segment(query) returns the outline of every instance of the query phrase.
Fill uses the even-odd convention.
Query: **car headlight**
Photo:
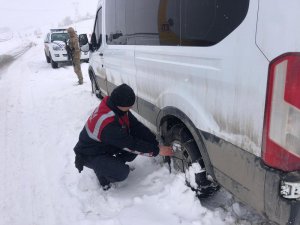
[[[61,50],[61,47],[54,45],[56,46],[51,47],[54,49],[52,50],[59,51]]]

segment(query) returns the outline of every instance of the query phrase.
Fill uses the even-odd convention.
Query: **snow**
[[[23,54],[30,48],[35,44],[32,41],[27,38],[25,38],[17,37],[13,31],[11,29],[7,28],[0,28],[0,69],[18,57]],[[0,80],[1,78],[1,73],[0,75]]]
[[[84,84],[80,86],[76,85],[77,79],[72,66],[64,66],[54,70],[46,61],[43,48],[43,40],[32,38],[30,48],[26,47],[21,48],[23,54],[16,58],[6,67],[0,67],[0,136],[0,200],[0,225],[33,225],[37,224],[48,225],[93,225],[97,224],[106,225],[161,225],[165,224],[180,225],[237,224],[246,225],[263,223],[264,219],[247,207],[239,203],[227,192],[223,189],[213,197],[200,202],[193,191],[185,185],[185,175],[174,171],[170,174],[167,166],[162,164],[160,158],[149,158],[140,156],[129,165],[135,168],[129,175],[128,179],[117,184],[106,192],[100,188],[96,177],[92,170],[85,168],[80,175],[74,166],[74,157],[73,148],[77,141],[79,133],[89,115],[99,103],[98,99],[91,95],[91,87],[87,71],[89,65],[83,62],[82,67],[84,78]],[[22,46],[22,39],[4,41],[10,49],[0,46],[0,54],[12,54]]]

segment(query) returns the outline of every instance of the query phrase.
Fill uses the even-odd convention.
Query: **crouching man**
[[[154,134],[146,127],[136,119],[130,111],[130,108],[134,105],[135,99],[135,94],[130,86],[123,84],[114,89],[110,96],[105,97],[100,104],[89,117],[84,127],[79,136],[79,140],[74,149],[76,155],[75,160],[75,165],[80,173],[84,166],[93,169],[103,189],[108,190],[113,182],[119,182],[125,180],[130,172],[129,167],[126,163],[134,160],[137,155],[141,155],[150,157],[154,157],[158,155],[165,156],[172,156],[173,152],[170,146],[159,146]]]

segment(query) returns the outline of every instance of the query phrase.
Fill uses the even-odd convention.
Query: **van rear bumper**
[[[286,173],[269,167],[264,164],[260,158],[246,151],[239,147],[232,144],[209,133],[200,131],[201,136],[208,153],[213,169],[213,176],[217,181],[221,185],[244,203],[252,207],[258,212],[270,220],[281,225],[300,225],[300,199],[286,199],[282,197],[280,193],[281,187],[281,181],[285,181],[300,182],[300,171],[290,173]]]

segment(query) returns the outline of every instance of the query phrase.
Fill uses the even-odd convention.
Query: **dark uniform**
[[[83,169],[79,167],[85,166],[94,170],[102,186],[108,185],[109,183],[122,181],[126,179],[129,173],[129,167],[126,163],[134,160],[137,155],[154,156],[158,155],[159,151],[158,143],[154,134],[134,117],[130,111],[126,112],[120,110],[117,106],[132,106],[135,100],[135,96],[133,90],[128,85],[124,84],[117,88],[112,92],[111,97],[105,97],[89,118],[79,136],[79,140],[74,149],[77,160],[77,168]]]
[[[81,52],[79,46],[78,38],[76,34],[74,29],[71,27],[67,29],[70,38],[69,41],[69,48],[71,52],[71,56],[74,69],[74,71],[77,75],[79,84],[83,84],[83,79],[80,62],[80,58]]]

